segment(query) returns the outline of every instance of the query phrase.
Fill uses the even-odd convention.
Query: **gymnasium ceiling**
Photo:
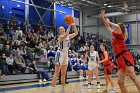
[[[65,6],[72,7],[76,8],[74,9],[87,10],[92,12],[96,12],[103,8],[106,8],[104,9],[108,12],[129,12],[133,11],[140,10],[140,0],[47,0],[45,1],[55,2],[59,4],[61,4]]]

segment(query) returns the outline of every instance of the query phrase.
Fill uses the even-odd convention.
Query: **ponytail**
[[[128,33],[127,28],[126,28],[124,23],[121,22],[117,24],[120,26],[122,33],[124,33],[124,40],[126,41],[128,37]]]
[[[126,41],[128,37],[128,32],[126,26],[125,28],[124,39]]]

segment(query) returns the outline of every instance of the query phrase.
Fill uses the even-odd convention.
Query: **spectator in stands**
[[[23,46],[20,46],[19,51],[20,54],[23,58],[23,55],[25,55],[23,50]]]
[[[39,44],[39,48],[44,48],[45,47],[43,42],[45,41],[41,39],[40,38]]]
[[[135,72],[136,70],[139,74],[140,70],[140,56],[138,54],[137,57],[135,59],[135,66],[134,64]]]
[[[50,46],[50,50],[48,50],[48,52],[47,56],[49,60],[48,64],[49,63],[50,64],[49,69],[49,71],[54,69],[54,62],[53,64],[55,56],[55,51],[54,51],[52,46]]]
[[[9,57],[6,58],[6,62],[8,67],[8,70],[10,75],[13,74],[14,66],[14,60],[12,52]]]
[[[28,52],[29,54],[28,47],[25,45],[24,44],[22,51],[23,49],[23,55],[22,55],[24,59],[28,59]]]
[[[27,33],[26,38],[27,44],[30,44],[30,42],[32,38],[32,36],[31,35]]]
[[[32,33],[30,29],[28,29],[27,34],[27,35],[32,36]]]
[[[86,40],[85,40],[84,36],[80,36],[79,38],[78,45],[80,45],[80,46],[85,44]]]
[[[12,40],[13,38],[14,32],[15,32],[13,28],[14,27],[11,27],[8,33],[9,36]]]
[[[30,73],[35,74],[37,74],[38,75],[39,83],[42,84],[42,82],[46,82],[47,80],[45,79],[49,79],[49,78],[48,74],[46,77],[47,71],[38,71],[37,67],[36,66],[36,61],[34,60],[32,60],[32,63],[28,66],[26,67],[29,69]]]
[[[85,51],[84,46],[81,46],[79,51],[82,52],[84,52]]]
[[[12,22],[16,22],[16,14],[12,14],[11,21]]]
[[[38,32],[40,33],[38,34],[44,35],[44,30],[42,26],[40,26]]]
[[[26,22],[22,22],[22,25],[21,23],[20,27],[24,34],[26,34],[27,33]]]
[[[84,67],[84,61],[83,63],[84,57],[85,56],[81,55],[81,60],[80,64],[81,62],[79,72],[80,73],[79,78],[80,80],[84,79],[84,72],[86,72],[86,79],[88,79],[88,65],[87,63]]]
[[[53,57],[54,59],[55,55],[55,51],[53,50],[53,46],[50,46],[50,50],[48,50],[48,56],[47,54],[48,59],[49,57]]]
[[[77,69],[75,68],[77,64],[77,56],[75,55],[71,61],[72,67],[72,71],[75,71],[73,70],[77,71]]]
[[[17,71],[18,69],[18,74],[24,74],[26,69],[26,66],[24,58],[21,56],[19,52],[17,52],[15,59],[15,67]]]
[[[23,32],[20,28],[21,27],[18,27],[15,33],[17,38],[22,36]]]
[[[1,75],[7,75],[8,69],[7,68],[6,59],[6,55],[4,54],[3,53],[0,59],[0,65]]]
[[[4,31],[2,27],[0,27],[0,36],[3,36],[4,35]]]
[[[7,44],[5,49],[3,49],[3,52],[8,58],[9,56],[10,55],[12,51],[10,50],[10,46],[8,45]]]
[[[29,47],[34,48],[39,45],[38,38],[39,37],[35,36],[31,39]]]
[[[11,27],[8,28],[14,27],[12,28],[15,30],[17,30],[18,29],[16,23],[13,23]]]
[[[54,36],[51,30],[50,32],[49,30],[48,35],[48,39],[52,39]]]
[[[31,24],[28,24],[28,31],[31,31],[29,32],[34,33],[34,29],[32,28]]]
[[[7,34],[8,30],[9,26],[10,28],[10,21],[7,21],[7,23],[4,23],[3,26],[4,32],[6,32]]]
[[[36,62],[34,59],[31,64],[28,66],[26,67],[29,69],[30,73],[34,73],[34,75],[37,71]]]

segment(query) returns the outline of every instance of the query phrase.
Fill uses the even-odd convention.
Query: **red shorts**
[[[127,65],[128,66],[134,66],[134,61],[133,57],[131,53],[127,51],[128,52],[125,52],[117,58],[118,70],[121,69],[125,69]]]
[[[111,75],[113,71],[114,65],[112,62],[111,64],[110,64],[106,66],[104,66],[104,75]]]

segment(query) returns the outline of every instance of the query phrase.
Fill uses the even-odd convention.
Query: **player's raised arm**
[[[78,32],[75,24],[74,23],[72,24],[74,29],[74,33],[70,34],[69,37],[69,38],[73,38],[78,35]]]

